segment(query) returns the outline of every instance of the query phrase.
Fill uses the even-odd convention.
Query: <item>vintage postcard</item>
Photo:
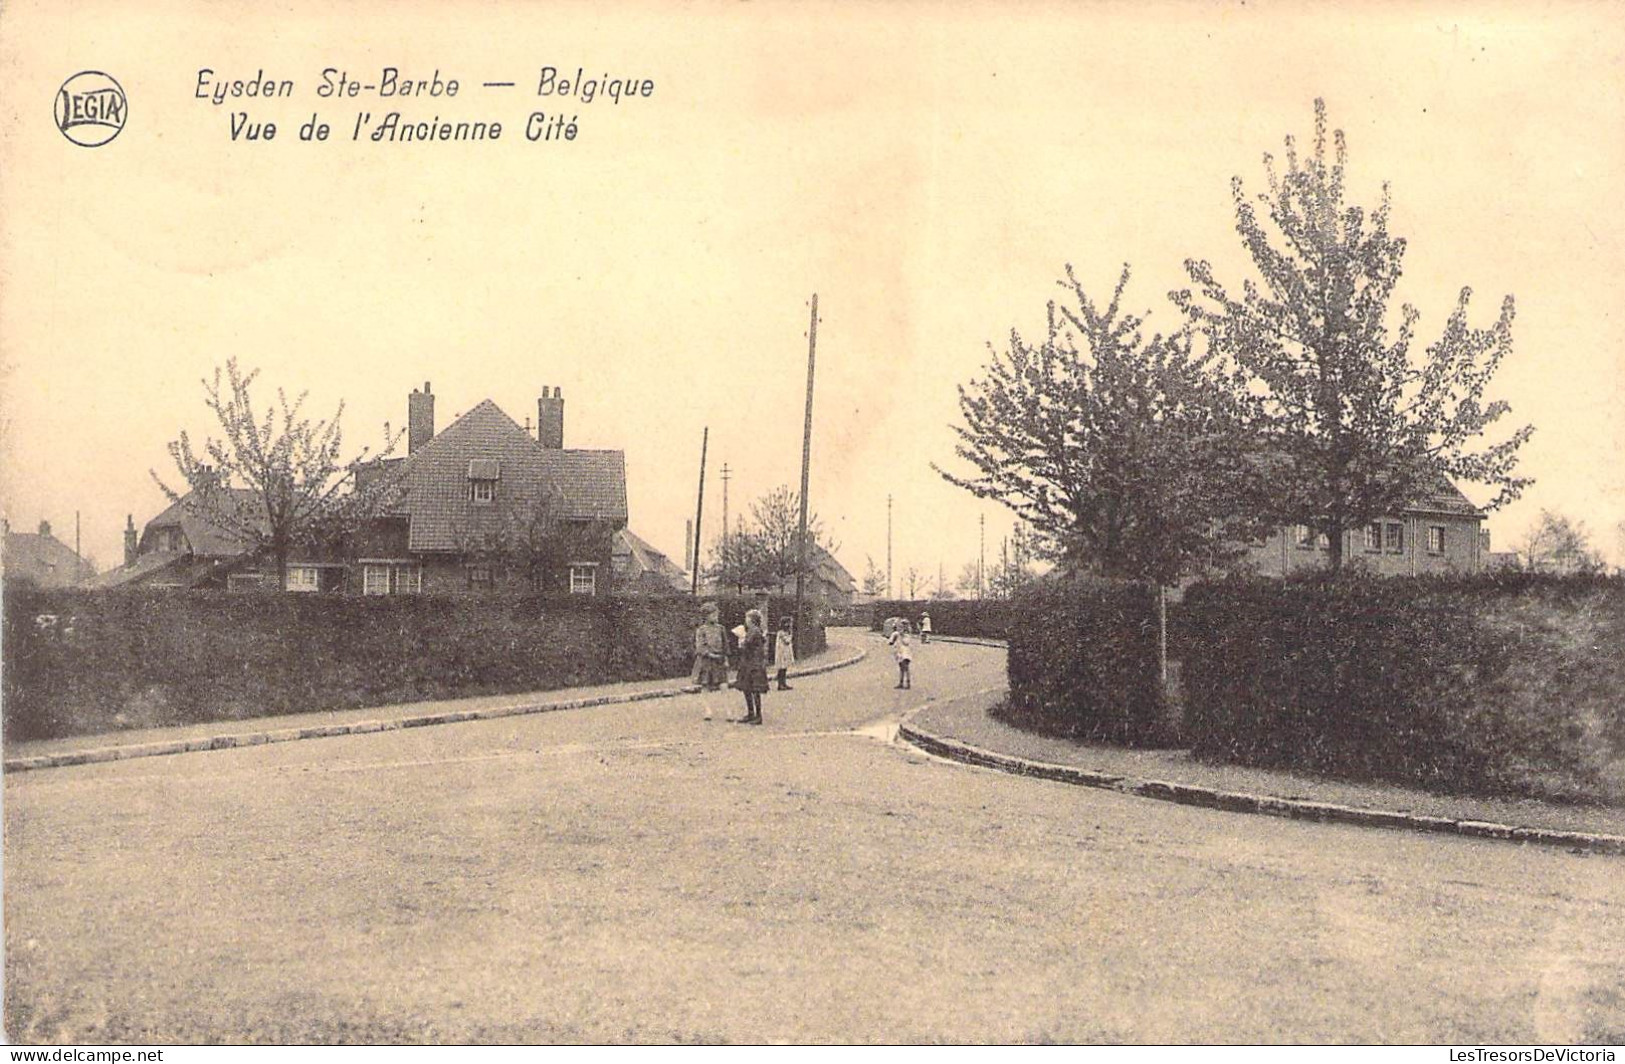
[[[9,0],[0,5],[0,507],[4,513],[4,1038],[13,1045],[708,1043],[1378,1044],[1564,1047],[1604,1061],[1625,1038],[1625,528],[1625,235],[1625,21],[1618,3],[1014,2],[238,3]]]

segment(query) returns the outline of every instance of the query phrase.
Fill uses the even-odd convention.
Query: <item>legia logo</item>
[[[113,140],[124,127],[127,113],[127,100],[123,89],[115,79],[99,71],[83,71],[67,79],[57,93],[55,104],[55,120],[59,129],[67,139],[81,146],[98,147]]]

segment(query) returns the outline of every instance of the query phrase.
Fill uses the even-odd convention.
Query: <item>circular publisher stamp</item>
[[[98,71],[83,71],[68,78],[58,91],[55,102],[55,118],[57,126],[66,138],[76,144],[87,147],[99,147],[113,140],[124,127],[127,114],[127,98],[120,84],[108,74]]]

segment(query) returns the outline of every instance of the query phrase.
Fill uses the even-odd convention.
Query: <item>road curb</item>
[[[1576,851],[1625,856],[1625,836],[1524,827],[1474,820],[1463,820],[1394,811],[1365,809],[1338,804],[1230,791],[1158,780],[1149,780],[1038,761],[998,753],[922,731],[911,722],[912,712],[899,724],[899,737],[927,753],[965,763],[1020,775],[1109,790],[1129,795],[1228,812],[1247,813],[1310,821],[1443,834],[1567,848]]]
[[[11,773],[159,756],[415,728],[671,698],[700,692],[700,685],[689,685],[616,695],[606,695],[486,709],[437,712],[413,717],[355,721],[347,723],[258,730],[252,732],[92,748],[3,760],[4,773]],[[868,650],[860,650],[856,654],[831,662],[788,670],[788,677],[802,677],[822,674],[853,665],[867,658]]]

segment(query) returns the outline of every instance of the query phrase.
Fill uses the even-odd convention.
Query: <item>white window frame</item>
[[[1403,554],[1405,550],[1405,525],[1400,522],[1387,522],[1384,526],[1384,534],[1383,547],[1385,552]]]
[[[1365,531],[1365,549],[1369,552],[1380,552],[1382,548],[1383,527],[1380,523],[1374,522],[1367,525]]]
[[[486,504],[494,502],[497,481],[489,479],[469,479],[469,502],[477,504]]]
[[[1429,554],[1441,555],[1445,553],[1445,526],[1439,525],[1428,525],[1427,530],[1427,550]]]
[[[291,565],[287,567],[284,589],[289,592],[301,593],[318,592],[320,588],[320,579],[319,570],[316,566]]]
[[[595,595],[598,563],[592,562],[572,562],[569,567],[570,589],[570,594]],[[583,575],[585,580],[580,580]]]
[[[1301,549],[1313,549],[1314,543],[1314,534],[1308,525],[1294,525],[1293,530],[1293,537],[1295,545]]]
[[[363,565],[363,595],[370,595],[386,596],[390,593],[391,582],[390,577],[391,567],[387,564],[372,563]]]

